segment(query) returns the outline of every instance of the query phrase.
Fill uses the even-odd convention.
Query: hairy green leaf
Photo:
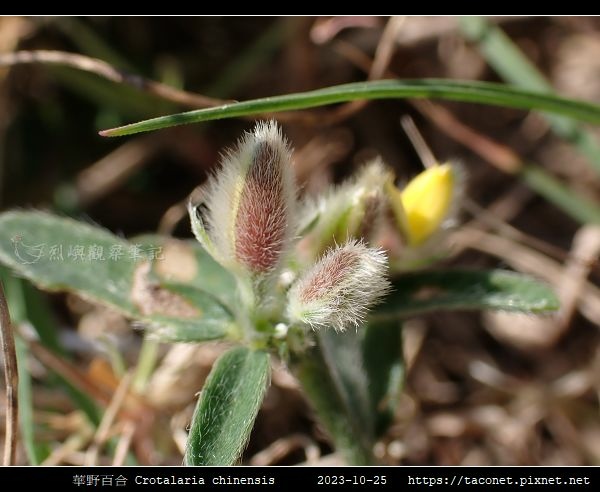
[[[393,291],[377,310],[373,317],[410,316],[425,312],[444,309],[461,310],[494,309],[514,312],[543,313],[557,310],[559,306],[558,299],[548,286],[526,275],[503,270],[481,271],[457,270],[437,270],[439,271],[406,273],[393,282]]]
[[[294,366],[294,370],[310,400],[319,419],[331,436],[337,449],[350,465],[368,465],[373,463],[372,447],[373,443],[373,429],[369,409],[367,381],[361,363],[359,347],[343,338],[350,333],[338,334],[338,341],[347,347],[342,348],[335,345],[335,339],[333,347],[325,342],[325,347],[320,343],[300,358]],[[357,357],[353,361],[339,361],[332,359],[339,351],[346,355]],[[354,369],[347,364],[352,362]],[[332,336],[336,336],[332,329]]]
[[[320,330],[317,335],[317,345],[308,353],[301,357],[297,366],[297,373],[319,416],[330,433],[336,445],[349,464],[364,465],[373,462],[372,449],[378,436],[384,433],[391,421],[402,383],[403,369],[401,326],[396,319],[370,323],[355,330],[339,333],[332,330]]]
[[[262,351],[256,351],[243,347],[237,347],[228,351],[217,360],[204,386],[193,417],[185,457],[185,464],[195,466],[205,465],[222,466],[232,465],[238,460],[249,437],[254,421],[259,410],[269,381],[270,367],[268,354]]]
[[[362,340],[362,347],[364,368],[368,379],[370,410],[373,416],[375,437],[380,437],[393,421],[394,413],[402,387],[404,375],[404,363],[402,347],[402,330],[401,324],[397,319],[392,320],[372,321],[359,330],[363,333]]]
[[[52,291],[72,291],[86,299],[106,305],[146,325],[162,339],[176,341],[195,341],[221,338],[227,334],[232,324],[232,314],[214,297],[190,286],[186,291],[176,292],[176,285],[167,288],[155,283],[149,274],[152,258],[156,256],[158,250],[150,250],[143,245],[130,243],[100,228],[87,224],[41,212],[14,211],[0,214],[0,261],[41,288]]]

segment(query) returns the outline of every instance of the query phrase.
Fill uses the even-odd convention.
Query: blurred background
[[[217,165],[220,152],[253,125],[247,118],[217,121],[120,138],[100,138],[98,130],[233,99],[244,100],[370,79],[434,77],[504,82],[600,103],[600,19],[571,17],[542,18],[354,17],[321,18],[151,17],[37,18],[2,17],[0,29],[0,210],[23,208],[45,209],[97,224],[125,237],[155,231],[184,238],[191,236],[183,202]],[[303,194],[315,194],[348,177],[369,158],[380,154],[402,183],[420,172],[423,165],[400,120],[409,115],[438,160],[460,160],[467,174],[466,203],[460,227],[450,234],[448,266],[509,268],[529,273],[553,285],[563,304],[557,316],[540,318],[494,313],[441,313],[405,322],[406,385],[393,427],[375,449],[380,460],[386,464],[487,465],[600,465],[600,352],[599,348],[600,298],[598,255],[600,251],[600,130],[513,109],[461,103],[387,100],[339,105],[277,116],[295,150],[295,168]],[[109,402],[100,403],[78,378],[116,391],[121,387],[103,338],[109,332],[127,364],[136,360],[142,336],[121,317],[69,295],[40,293],[17,279],[27,301],[29,321],[50,324],[61,348],[33,344],[27,347],[30,388],[30,426],[19,450],[19,463],[70,464],[179,464],[194,400],[221,346],[163,346],[145,392],[120,397],[135,399],[136,416],[118,413],[99,430],[97,426]],[[293,378],[279,366],[244,457],[244,464],[340,463]],[[53,50],[103,60],[108,66],[62,55],[16,56],[21,50]],[[92,401],[100,409],[96,423],[84,409]],[[5,394],[0,395],[1,432],[4,426]],[[76,396],[63,381],[79,384]]]

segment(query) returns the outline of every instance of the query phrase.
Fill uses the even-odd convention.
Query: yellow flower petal
[[[449,164],[444,164],[427,169],[412,179],[400,194],[400,199],[405,218],[404,225],[410,246],[417,246],[423,243],[434,233],[438,230],[448,215],[455,194],[456,176],[453,167]]]

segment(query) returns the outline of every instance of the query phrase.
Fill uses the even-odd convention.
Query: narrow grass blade
[[[352,83],[307,92],[276,96],[229,104],[217,107],[181,113],[155,118],[99,132],[104,136],[119,136],[160,129],[180,125],[205,121],[289,110],[312,108],[337,103],[365,99],[424,98],[442,99],[503,106],[529,110],[532,109],[553,112],[592,123],[600,124],[600,107],[589,103],[562,98],[543,93],[528,91],[496,83],[437,79],[421,79],[417,80],[388,80]]]
[[[480,17],[465,17],[460,19],[460,25],[463,33],[467,39],[476,42],[485,59],[504,80],[519,88],[550,94],[554,92],[551,85],[544,76],[527,58],[518,47],[499,27]],[[574,145],[585,156],[596,171],[600,173],[600,143],[596,137],[576,122],[570,119],[553,115],[546,116],[554,132]]]
[[[27,365],[28,352],[26,344],[22,339],[16,338],[16,346],[19,375],[18,395],[20,404],[19,409],[19,420],[22,438],[29,464],[34,465],[38,465],[48,456],[49,451],[44,445],[37,442],[35,435],[35,424],[33,412],[32,381]]]
[[[578,194],[558,179],[548,173],[539,166],[531,164],[525,164],[520,170],[519,175],[524,182],[533,190],[569,215],[574,219],[583,224],[590,223],[600,223],[600,206],[589,199]]]

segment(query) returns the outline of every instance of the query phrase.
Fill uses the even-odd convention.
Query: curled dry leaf
[[[195,318],[202,314],[198,308],[193,306],[185,299],[181,296],[169,291],[150,280],[149,277],[151,266],[149,262],[143,262],[136,266],[133,277],[133,284],[131,294],[131,300],[144,316],[157,315],[162,315],[183,318]]]

